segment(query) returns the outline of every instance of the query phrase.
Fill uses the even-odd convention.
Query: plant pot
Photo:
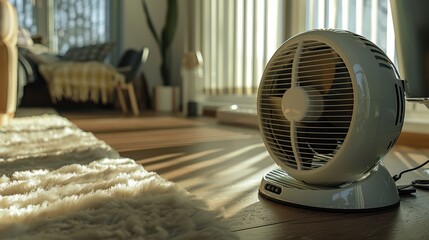
[[[180,96],[180,92],[179,87],[169,86],[158,86],[154,88],[154,107],[155,111],[160,112],[168,112],[170,113],[179,111]]]

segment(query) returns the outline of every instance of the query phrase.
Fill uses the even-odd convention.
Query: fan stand
[[[291,177],[281,169],[270,170],[263,178],[259,190],[260,195],[274,201],[301,207],[335,211],[366,211],[377,210],[399,206],[399,197],[396,185],[386,168],[380,165],[369,172],[365,178],[352,183],[346,184],[336,187],[323,187],[306,184]]]

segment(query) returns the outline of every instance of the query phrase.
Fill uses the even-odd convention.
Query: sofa
[[[18,101],[20,106],[27,107],[50,107],[54,105],[75,105],[70,101],[66,100],[54,103],[51,98],[47,82],[47,80],[40,70],[40,66],[44,65],[46,66],[67,62],[81,63],[88,62],[104,62],[107,56],[111,51],[114,45],[113,43],[102,43],[96,44],[70,48],[64,55],[58,55],[54,54],[46,47],[40,44],[21,45],[18,49],[19,60],[18,73]]]

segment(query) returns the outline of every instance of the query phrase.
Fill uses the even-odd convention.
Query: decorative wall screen
[[[63,53],[71,47],[98,43],[107,41],[110,39],[109,32],[109,20],[108,16],[109,10],[109,0],[55,0],[54,3],[54,31],[53,38],[54,42],[53,46],[55,51]]]
[[[54,52],[63,53],[73,46],[79,46],[104,42],[109,41],[110,25],[110,20],[109,16],[110,10],[110,0],[53,0],[51,6],[48,1],[38,2],[35,0],[10,0],[17,10],[19,23],[19,26],[28,29],[32,35],[41,34],[38,30],[42,28],[48,29],[50,38],[47,42],[52,42],[51,46]],[[41,19],[47,16],[53,16],[53,24],[46,26],[38,26],[47,22]]]
[[[10,0],[10,2],[14,5],[16,9],[18,14],[18,18],[19,26],[22,27],[26,28],[31,34],[37,34],[37,30],[36,17],[37,12],[35,6],[35,0]]]

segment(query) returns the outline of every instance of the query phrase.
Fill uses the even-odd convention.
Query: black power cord
[[[416,167],[400,172],[398,175],[395,175],[392,177],[395,182],[399,180],[403,174],[407,173],[408,172],[416,170],[422,167],[428,163],[429,163],[429,160],[427,160],[427,161],[420,165]]]
[[[415,187],[416,188],[422,189],[429,190],[429,180],[414,180],[413,182],[412,180],[411,186]]]
[[[398,186],[398,192],[401,194],[407,194],[414,193],[416,188],[429,190],[429,180],[414,180],[410,185],[400,186]],[[402,176],[404,174],[408,172],[416,170],[420,168],[429,163],[429,160],[427,160],[427,161],[420,165],[416,167],[409,169],[405,170],[401,172],[397,175],[395,175],[392,177],[395,182],[399,180]]]

